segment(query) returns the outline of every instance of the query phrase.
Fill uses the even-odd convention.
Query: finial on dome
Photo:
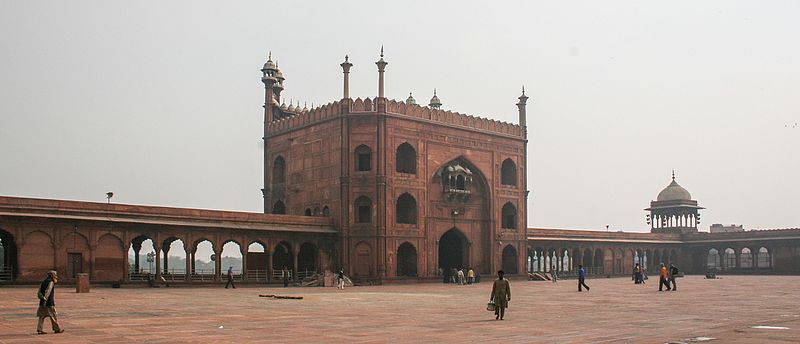
[[[349,56],[347,55],[345,55],[345,62],[348,62],[349,58]]]
[[[384,57],[384,48],[382,44],[381,49],[380,57]]]
[[[271,61],[271,51],[269,51],[268,56],[268,61]]]
[[[673,168],[672,173],[672,179],[674,182],[675,178],[675,172]]]
[[[522,89],[522,95],[525,95],[525,87],[523,84]]]

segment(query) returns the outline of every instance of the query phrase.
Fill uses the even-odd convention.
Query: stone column
[[[96,261],[96,253],[97,247],[96,245],[94,246],[90,246],[90,252],[89,250],[90,258],[90,272],[91,280],[96,280],[97,278]]]
[[[214,277],[214,281],[217,282],[221,281],[221,270],[222,266],[221,261],[222,260],[221,253],[221,247],[219,247],[215,246],[214,255],[215,253],[215,266]]]
[[[272,252],[267,250],[265,250],[265,254],[267,259],[267,282],[269,283],[271,280],[273,272],[272,259]]]
[[[249,251],[249,247],[248,246],[244,246],[241,250],[242,254],[242,281],[244,282],[248,280],[247,265],[247,255]]]
[[[298,266],[298,259],[299,249],[294,248],[293,253],[293,268],[292,279],[293,281],[297,281]]]
[[[192,254],[189,249],[185,246],[184,248],[185,252],[185,280],[188,282],[192,281],[191,280],[191,276],[193,265],[193,263]]]
[[[161,249],[158,247],[154,245],[155,254],[156,270],[156,276],[155,274],[156,281],[160,281],[160,277],[162,276],[161,265]]]
[[[128,250],[125,250],[124,254],[123,255],[123,270],[124,274],[123,279],[124,282],[130,282],[130,266]]]
[[[133,243],[134,257],[134,261],[135,273],[138,274],[141,272],[140,262],[140,258],[141,242],[137,243]]]

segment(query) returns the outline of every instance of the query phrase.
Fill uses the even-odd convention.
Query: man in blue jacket
[[[579,272],[578,281],[578,291],[581,292],[583,286],[588,291],[591,289],[585,283],[585,271],[582,265],[579,265],[579,267],[578,274]]]

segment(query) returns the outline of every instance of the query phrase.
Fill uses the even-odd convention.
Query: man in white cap
[[[54,302],[54,291],[55,285],[58,281],[57,271],[52,270],[47,273],[45,280],[41,283],[38,294],[39,302],[39,306],[37,312],[38,319],[37,330],[37,334],[46,334],[43,330],[43,325],[45,317],[50,319],[54,333],[61,333],[65,331],[60,328],[57,319],[57,313]]]

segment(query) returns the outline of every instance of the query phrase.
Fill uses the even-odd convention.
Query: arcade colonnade
[[[666,265],[674,263],[680,266],[683,262],[681,258],[681,249],[676,245],[640,245],[621,243],[616,244],[608,243],[601,245],[590,243],[554,243],[529,242],[527,265],[528,273],[556,271],[566,275],[577,274],[579,264],[583,266],[587,274],[608,275],[628,275],[632,273],[634,267],[637,263],[646,270],[656,274],[662,263]]]
[[[149,279],[186,282],[220,281],[231,266],[237,280],[265,282],[282,278],[284,271],[292,279],[299,279],[311,273],[330,269],[336,255],[335,244],[337,233],[330,218],[263,214],[207,210],[0,197],[0,244],[2,256],[0,260],[0,281],[30,282],[41,280],[47,271],[56,269],[66,283],[74,281],[78,273],[89,273],[91,281],[104,282],[145,281]]]

